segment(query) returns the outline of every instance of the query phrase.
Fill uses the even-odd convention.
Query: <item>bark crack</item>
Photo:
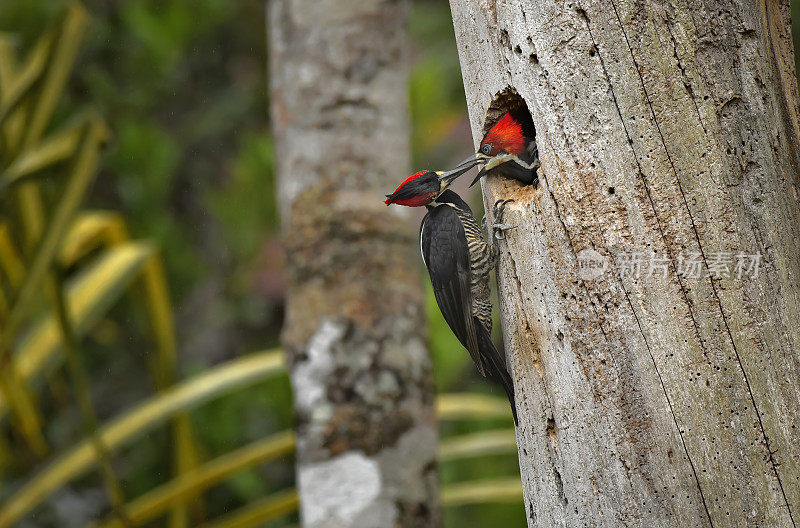
[[[574,257],[578,255],[573,244],[572,238],[569,231],[567,227],[564,219],[561,214],[559,204],[555,196],[551,190],[549,184],[547,184],[547,178],[545,174],[541,174],[540,178],[543,179],[547,187],[547,191],[554,205],[555,211],[555,215],[563,229],[565,235],[571,251]]]
[[[684,85],[686,89],[687,93],[690,97],[695,108],[698,118],[698,120],[705,135],[708,133],[702,118],[697,100],[694,93],[689,77],[686,72],[686,69],[678,54],[677,41],[673,33],[669,20],[665,20],[665,25],[671,41],[673,50],[673,55],[677,63],[682,75]]]
[[[679,286],[692,322],[693,327],[704,357],[708,360],[709,356],[704,344],[701,334],[699,324],[696,319],[688,293],[678,272],[674,257],[667,241],[665,232],[640,161],[633,147],[633,140],[627,128],[610,77],[598,45],[590,28],[588,18],[583,10],[581,10],[584,19],[591,39],[594,46],[604,74],[607,79],[612,100],[618,115],[633,156],[638,168],[638,174],[641,179],[656,221],[657,228],[664,244],[670,264],[675,273]]]
[[[695,466],[692,460],[670,398],[648,341],[642,326],[629,295],[623,283],[621,278],[618,277],[621,286],[635,320],[643,339],[660,385],[668,406],[686,457],[689,464],[698,489],[703,507],[710,525],[713,528],[713,524]]]
[[[515,280],[517,293],[519,298],[521,304],[525,298],[523,292],[522,282],[518,274],[515,260],[511,252],[506,252],[509,258],[511,263],[511,270]],[[525,314],[526,326],[530,329],[527,319],[527,314]],[[500,281],[500,274],[497,274],[498,284]]]
[[[603,323],[599,312],[594,302],[591,303],[597,319],[598,323],[598,327],[600,330],[607,344],[611,345],[611,341],[608,336],[608,335],[603,326]]]
[[[696,469],[691,457],[670,398],[653,353],[631,299],[625,287],[621,277],[617,277],[630,307],[635,320],[644,341],[669,409],[683,448],[693,474],[709,525],[713,528],[713,523]],[[632,139],[628,131],[613,89],[613,85],[598,45],[591,30],[586,12],[581,9],[581,13],[586,23],[587,29],[609,85],[609,90],[634,158],[639,169],[639,174],[643,182],[648,199],[651,205],[660,235],[665,242],[665,247],[669,249],[661,221],[639,160],[632,145]],[[705,357],[708,357],[700,333],[699,326],[695,318],[688,298],[688,294],[681,280],[679,275],[676,271],[676,276],[700,344]],[[676,268],[673,256],[668,249],[668,255],[671,265]]]
[[[640,81],[647,105],[665,151],[666,156],[675,177],[678,189],[687,212],[694,235],[703,261],[708,270],[708,265],[704,250],[702,246],[698,231],[675,166],[664,138],[647,89],[632,47],[617,9],[616,3],[612,0],[611,4],[632,59],[636,71]],[[747,375],[727,320],[722,303],[715,286],[713,278],[709,273],[709,282],[724,325],[730,341],[756,414],[767,452],[770,464],[778,484],[793,527],[796,527],[792,512],[769,443],[768,436]]]

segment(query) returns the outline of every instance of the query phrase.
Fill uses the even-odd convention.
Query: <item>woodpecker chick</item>
[[[498,352],[491,339],[492,317],[489,283],[491,270],[495,267],[498,254],[496,240],[503,231],[511,228],[500,223],[507,200],[496,202],[494,220],[489,245],[485,242],[480,228],[469,206],[454,192],[448,189],[436,193],[436,185],[441,183],[437,172],[421,171],[404,182],[386,201],[387,205],[391,203],[412,206],[424,206],[428,209],[420,228],[420,245],[423,261],[429,273],[436,301],[445,320],[462,345],[467,349],[479,372],[484,376],[488,373],[500,381],[509,399],[515,424],[517,420],[513,383],[506,367],[504,355]]]
[[[535,129],[531,120],[524,115],[522,110],[505,113],[498,122],[489,129],[482,140],[477,152],[457,166],[454,170],[475,166],[476,162],[483,165],[470,186],[474,185],[480,178],[488,174],[495,174],[517,180],[527,185],[536,185],[538,181],[537,171],[540,165],[535,137]]]

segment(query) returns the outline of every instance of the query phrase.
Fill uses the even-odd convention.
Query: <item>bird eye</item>
[[[488,155],[491,153],[492,149],[492,145],[490,144],[486,144],[481,148],[481,152],[486,155]]]

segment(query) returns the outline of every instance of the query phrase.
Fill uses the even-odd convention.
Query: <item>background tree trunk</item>
[[[425,339],[425,322],[416,241],[407,210],[385,207],[381,200],[409,173],[409,137],[405,24],[408,8],[407,1],[273,0],[269,4],[272,104],[279,178],[279,196],[289,275],[288,305],[283,339],[290,367],[298,422],[298,482],[304,527],[425,527],[438,525],[434,390]]]
[[[474,136],[479,139],[487,112],[491,119],[508,100],[496,95],[511,86],[520,94],[533,114],[543,166],[539,190],[494,178],[483,183],[486,205],[501,197],[512,197],[504,222],[520,225],[502,246],[499,280],[505,346],[515,378],[521,424],[516,434],[529,526],[796,526],[800,515],[800,214],[798,186],[798,108],[788,2],[747,0],[675,2],[600,0],[538,1],[450,0]],[[722,255],[762,254],[759,275],[709,277],[708,270]],[[579,273],[577,261],[595,251],[611,267],[593,280]],[[682,258],[697,252],[703,278],[677,275]],[[638,278],[623,272],[625,257],[639,252],[649,261]],[[651,252],[666,263],[666,272],[649,273]]]

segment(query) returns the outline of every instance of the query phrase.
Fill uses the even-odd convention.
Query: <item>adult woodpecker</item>
[[[535,138],[535,129],[529,117],[524,114],[524,110],[515,110],[504,114],[499,121],[487,131],[476,153],[462,162],[454,170],[459,170],[465,167],[472,168],[476,163],[483,165],[470,186],[474,185],[483,176],[489,174],[496,174],[517,180],[525,184],[538,184],[537,170],[540,166]]]
[[[453,181],[475,166],[483,164],[483,160],[474,159],[465,160],[454,169],[450,171],[420,171],[412,175],[402,182],[395,192],[386,196],[385,205],[395,204],[413,207],[423,206],[432,202],[434,198],[448,188]]]
[[[485,242],[480,228],[469,206],[452,190],[447,189],[443,179],[452,178],[453,171],[445,173],[420,171],[403,182],[394,193],[387,195],[386,203],[416,207],[425,205],[428,210],[420,226],[420,245],[423,261],[428,271],[436,300],[444,319],[460,342],[468,351],[481,375],[491,374],[500,381],[509,399],[515,424],[517,420],[513,383],[507,370],[504,358],[496,349],[491,339],[492,317],[489,283],[490,272],[495,267],[498,251],[494,238],[502,238],[501,233],[510,228],[501,223],[504,208],[510,200],[501,200],[495,203],[493,227],[489,245]]]

